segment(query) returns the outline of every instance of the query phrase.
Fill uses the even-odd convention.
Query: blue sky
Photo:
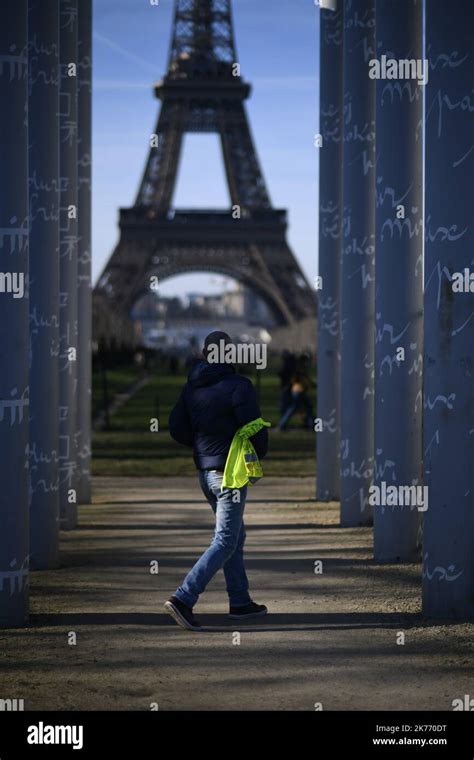
[[[289,241],[307,276],[313,279],[317,272],[318,155],[312,139],[318,130],[319,28],[319,11],[312,0],[232,0],[237,50],[243,78],[254,86],[247,109],[260,161],[273,204],[289,211]],[[93,274],[95,282],[118,239],[118,207],[133,204],[147,156],[148,137],[155,129],[159,103],[153,96],[152,85],[165,74],[172,26],[174,0],[160,0],[159,6],[152,6],[149,0],[94,0],[93,97]],[[177,207],[229,207],[229,199],[217,135],[187,135],[185,141],[173,205]],[[162,294],[182,293],[192,290],[215,292],[223,282],[221,277],[212,278],[207,274],[176,278],[161,286]]]

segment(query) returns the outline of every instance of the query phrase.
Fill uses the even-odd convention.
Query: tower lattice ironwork
[[[242,79],[237,58],[233,28],[231,0],[176,0],[172,38],[167,75],[155,87],[155,93],[161,103],[156,132],[133,208],[120,209],[120,239],[100,278],[94,293],[101,305],[125,320],[138,298],[148,290],[151,276],[158,277],[160,282],[175,275],[193,271],[212,271],[233,277],[260,295],[271,309],[279,325],[290,325],[315,313],[315,296],[286,241],[287,212],[272,207],[251,134],[244,103],[251,91],[250,85]],[[177,175],[183,138],[186,132],[211,132],[220,135],[226,175],[232,207],[228,210],[174,210],[171,206]]]

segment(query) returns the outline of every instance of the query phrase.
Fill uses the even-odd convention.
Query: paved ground
[[[271,613],[263,622],[240,624],[226,619],[227,604],[221,574],[215,579],[195,610],[206,629],[200,633],[182,632],[162,610],[162,604],[211,538],[213,515],[198,493],[194,479],[96,479],[94,505],[82,508],[80,529],[62,535],[62,567],[54,572],[34,572],[32,579],[30,628],[0,632],[0,698],[24,698],[26,709],[148,710],[156,702],[161,710],[196,709],[230,709],[313,710],[316,702],[328,709],[451,709],[452,699],[474,693],[472,668],[473,624],[433,624],[420,616],[420,568],[416,565],[375,565],[371,558],[371,533],[369,529],[339,529],[337,504],[321,505],[312,501],[313,483],[310,479],[281,480],[268,478],[253,489],[247,511],[249,575],[255,599],[268,605]],[[314,560],[323,560],[323,574],[314,574]],[[150,562],[159,562],[159,574],[150,574]],[[400,632],[405,633],[405,645],[397,644]]]

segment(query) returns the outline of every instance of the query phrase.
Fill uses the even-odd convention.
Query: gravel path
[[[32,573],[30,626],[26,629],[0,632],[0,698],[24,698],[26,709],[150,710],[158,705],[160,710],[315,710],[315,703],[325,709],[451,710],[452,700],[473,694],[473,624],[428,621],[420,615],[420,565],[376,565],[371,558],[371,529],[339,529],[337,504],[315,504],[313,479],[265,479],[251,491],[247,508],[247,564],[254,600],[268,605],[271,615],[257,622],[237,623],[226,618],[227,604],[222,573],[215,578],[195,609],[204,630],[198,634],[183,631],[162,611],[162,604],[209,541],[213,527],[211,510],[203,500],[193,478],[151,479],[97,478],[94,485],[94,504],[80,509],[80,529],[62,535],[62,568]],[[322,573],[315,573],[315,561],[322,561]],[[150,572],[152,562],[158,562],[159,573]]]

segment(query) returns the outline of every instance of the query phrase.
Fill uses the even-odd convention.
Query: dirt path
[[[312,502],[312,479],[266,479],[252,490],[247,511],[247,565],[255,600],[266,603],[272,613],[261,622],[240,624],[226,619],[227,603],[221,574],[215,579],[195,610],[205,629],[202,633],[182,632],[162,610],[162,605],[210,539],[213,515],[200,496],[194,479],[100,479],[95,479],[95,504],[81,508],[79,530],[62,534],[62,569],[32,573],[31,623],[28,629],[0,632],[0,698],[24,698],[26,709],[148,710],[153,702],[161,709],[228,709],[313,710],[316,702],[325,709],[407,709],[412,710],[451,709],[452,700],[474,692],[472,646],[474,626],[466,624],[432,624],[420,616],[420,566],[375,565],[371,559],[371,530],[337,528],[337,504],[323,505]],[[315,560],[322,560],[322,574],[314,574]],[[159,574],[150,573],[150,562],[159,562]],[[398,633],[405,633],[405,645],[397,644]]]

